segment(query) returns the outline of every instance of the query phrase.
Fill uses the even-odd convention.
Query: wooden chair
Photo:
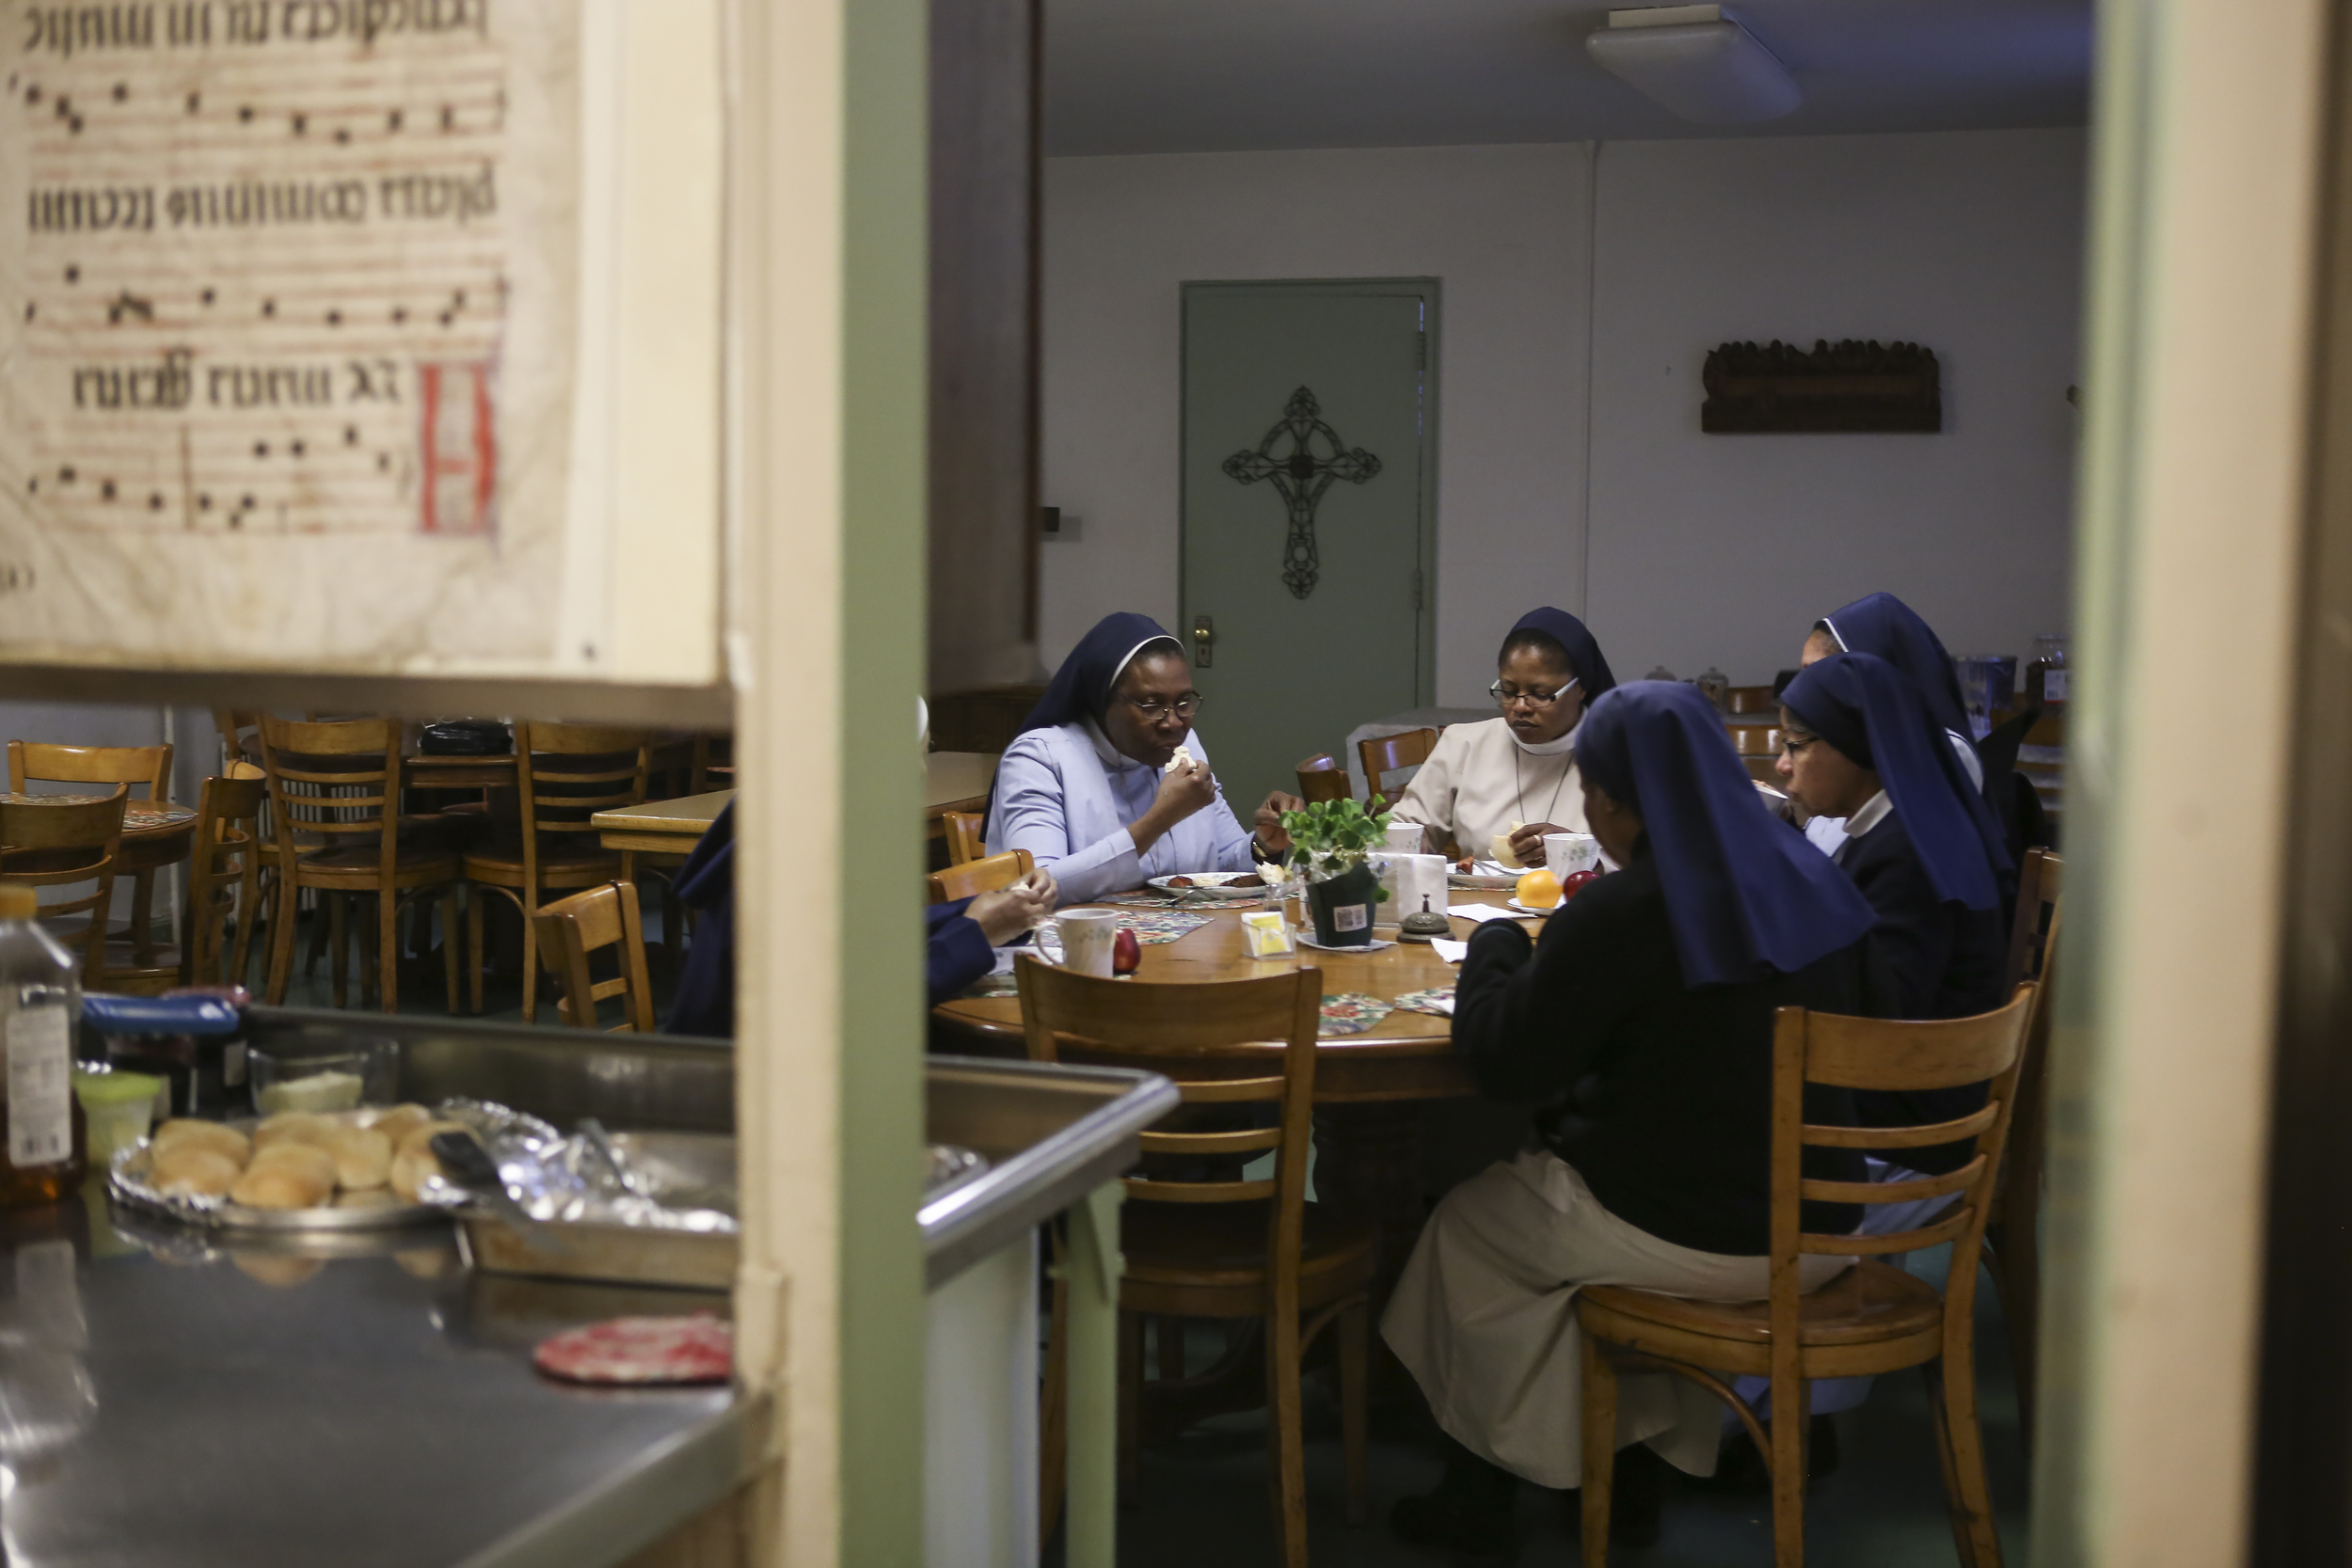
[[[595,813],[644,802],[651,737],[641,730],[524,721],[516,726],[520,818],[518,838],[511,843],[487,845],[464,854],[463,874],[469,886],[496,894],[516,907],[524,921],[523,1018],[535,1022],[540,957],[536,915],[548,892],[586,889],[628,877],[632,868],[622,854],[603,848],[591,818]],[[473,1012],[483,1011],[486,905],[475,902],[468,918]]]
[[[207,779],[202,785],[193,835],[181,942],[175,947],[154,951],[150,963],[140,964],[123,941],[111,941],[103,982],[108,990],[149,996],[189,985],[243,985],[246,983],[253,933],[262,906],[260,817],[266,792],[264,770],[234,764],[248,776]]]
[[[1029,875],[1035,863],[1029,851],[1016,849],[950,867],[927,879],[930,904],[938,904],[1005,888]]]
[[[1985,1226],[1986,1262],[1999,1294],[2011,1354],[2022,1430],[2030,1443],[2036,1395],[2039,1308],[2039,1215],[2045,1160],[2049,1057],[2058,942],[2062,912],[2062,860],[2054,850],[2028,849],[2022,868],[2010,958],[2010,982],[2038,981],[2036,1007],[2028,1031],[2006,1157]]]
[[[1386,790],[1385,776],[1388,772],[1424,763],[1437,745],[1439,732],[1432,727],[1389,736],[1371,738],[1359,742],[1359,758],[1369,792],[1373,795],[1397,799]]]
[[[1352,781],[1331,753],[1324,752],[1304,759],[1297,765],[1296,773],[1300,796],[1310,803],[1347,799],[1352,796]]]
[[[10,791],[23,793],[29,782],[145,786],[146,795],[129,797],[161,803],[168,799],[174,751],[170,744],[138,747],[87,747],[10,740],[8,746]],[[184,851],[176,836],[161,844],[127,843],[116,870],[134,876],[128,936],[135,964],[152,964],[156,952],[152,930],[155,871],[177,862]]]
[[[1810,1380],[1923,1370],[1960,1559],[1965,1568],[2000,1568],[2000,1548],[1991,1511],[1976,1405],[1972,1308],[1982,1232],[2014,1106],[2016,1082],[2038,989],[2026,984],[2002,1009],[1971,1018],[1923,1022],[1868,1020],[1780,1008],[1773,1043],[1770,1221],[1770,1299],[1738,1305],[1693,1300],[1620,1287],[1586,1287],[1576,1298],[1583,1356],[1582,1562],[1591,1568],[1606,1563],[1621,1371],[1679,1374],[1725,1401],[1745,1424],[1772,1475],[1776,1568],[1803,1568],[1806,1420],[1774,1419],[1768,1433],[1727,1386],[1733,1376],[1770,1376],[1773,1411],[1807,1410]],[[1992,1082],[1983,1108],[1951,1122],[1907,1128],[1823,1127],[1804,1123],[1802,1100],[1808,1082],[1855,1089],[1914,1091]],[[1956,1172],[1900,1182],[1842,1182],[1804,1179],[1800,1165],[1805,1147],[1893,1149],[1935,1146],[1973,1138],[1977,1154]],[[1802,1232],[1800,1199],[1867,1205],[1913,1201],[1949,1193],[1960,1196],[1922,1227],[1876,1237]],[[1804,1255],[1897,1255],[1949,1242],[1953,1252],[1945,1289],[1867,1256],[1823,1289],[1801,1294],[1799,1266]]]
[[[941,816],[950,866],[960,866],[985,858],[986,850],[981,839],[984,823],[981,814],[952,812],[943,812]]]
[[[303,890],[317,892],[329,926],[334,1006],[346,1006],[347,904],[354,894],[374,899],[376,940],[362,974],[363,1000],[373,983],[383,1012],[398,1011],[399,913],[430,894],[439,894],[449,1008],[454,1014],[459,1004],[456,957],[459,863],[454,851],[403,842],[399,805],[403,765],[401,726],[384,718],[307,722],[262,715],[260,730],[276,849],[277,879],[267,995],[272,1006],[282,1004],[293,973],[295,906]]]
[[[1227,1131],[1147,1131],[1140,1136],[1146,1173],[1127,1179],[1120,1244],[1120,1460],[1122,1475],[1133,1480],[1140,1442],[1144,1318],[1257,1320],[1263,1323],[1275,1498],[1286,1568],[1307,1568],[1308,1557],[1299,1378],[1301,1358],[1325,1327],[1337,1323],[1348,1522],[1363,1522],[1369,1284],[1375,1265],[1372,1228],[1305,1199],[1322,976],[1315,969],[1220,983],[1152,984],[1083,976],[1025,956],[1015,966],[1030,1058],[1147,1068],[1176,1080],[1186,1107],[1269,1106],[1275,1124]],[[1173,1181],[1152,1174],[1153,1160],[1243,1163],[1270,1151],[1276,1164],[1270,1178]]]
[[[0,802],[0,880],[39,889],[93,882],[96,889],[87,895],[40,907],[39,917],[60,941],[82,951],[84,989],[100,990],[104,968],[106,927],[120,850],[127,786],[118,784],[103,800],[22,803]],[[83,920],[56,925],[61,917],[78,916]]]
[[[622,1000],[621,1018],[606,1031],[654,1034],[656,1026],[637,889],[628,882],[616,881],[550,903],[532,917],[538,929],[538,945],[561,981],[558,1020],[576,1028],[599,1028],[597,1005],[616,995]],[[591,979],[590,954],[608,947],[618,947],[618,976],[598,982]]]

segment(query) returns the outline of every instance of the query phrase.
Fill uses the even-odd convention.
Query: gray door
[[[1183,626],[1205,706],[1198,723],[1227,794],[1243,816],[1271,788],[1295,789],[1296,763],[1316,751],[1336,750],[1354,725],[1428,703],[1433,682],[1429,592],[1434,283],[1191,284],[1184,290]]]

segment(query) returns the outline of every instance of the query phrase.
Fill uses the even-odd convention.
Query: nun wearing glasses
[[[1524,864],[1541,864],[1545,833],[1587,831],[1575,752],[1577,731],[1587,706],[1616,684],[1595,637],[1577,617],[1548,606],[1532,610],[1514,624],[1498,655],[1497,678],[1488,690],[1502,711],[1494,721],[1448,726],[1395,808],[1395,820],[1422,824],[1436,837],[1451,834],[1459,853],[1486,859],[1493,835],[1509,831],[1515,856]]]
[[[1061,903],[1082,903],[1142,885],[1152,877],[1208,871],[1239,871],[1278,857],[1290,847],[1279,816],[1302,804],[1296,797],[1276,792],[1255,810],[1255,832],[1243,828],[1211,770],[1206,750],[1190,724],[1200,705],[1181,643],[1147,615],[1120,611],[1099,621],[1065,660],[998,765],[984,836],[993,852],[1025,848],[1056,879]]]

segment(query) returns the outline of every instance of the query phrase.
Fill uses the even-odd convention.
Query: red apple
[[[1134,928],[1122,927],[1116,933],[1113,949],[1113,966],[1115,974],[1123,975],[1134,973],[1140,964],[1140,942]]]
[[[1600,874],[1597,869],[1587,868],[1572,872],[1561,879],[1561,902],[1565,904],[1587,884],[1597,879]]]

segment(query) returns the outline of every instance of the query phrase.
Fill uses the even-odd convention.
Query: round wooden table
[[[1363,1034],[1322,1037],[1317,1042],[1314,1184],[1316,1200],[1374,1222],[1379,1233],[1379,1261],[1374,1291],[1375,1314],[1409,1254],[1424,1220],[1426,1105],[1432,1101],[1474,1095],[1475,1086],[1451,1047],[1451,1018],[1394,1008]],[[1164,983],[1227,981],[1313,966],[1322,973],[1324,994],[1363,993],[1387,1001],[1412,991],[1452,985],[1459,972],[1426,944],[1397,942],[1394,926],[1376,926],[1374,933],[1392,945],[1358,954],[1300,946],[1293,956],[1250,958],[1239,915],[1260,904],[1191,905],[1184,912],[1209,915],[1208,923],[1169,942],[1142,945],[1138,980]],[[1026,1055],[1017,995],[961,996],[933,1009],[934,1036],[945,1047],[977,1054]],[[1508,892],[1456,890],[1453,902],[1502,905]],[[1224,1404],[1211,1404],[1166,1418],[1172,1431]],[[1451,922],[1454,940],[1466,940],[1477,924],[1455,916]],[[1147,913],[1142,906],[1089,906]]]
[[[152,895],[155,872],[188,859],[199,813],[196,808],[165,801],[132,800],[126,801],[120,854],[117,863],[117,875],[130,874],[134,884],[130,924],[125,934],[132,941],[135,963],[143,967],[152,963],[155,954],[152,933]],[[37,802],[77,803],[103,800],[106,797],[82,794],[40,795],[0,793],[0,800],[14,804]]]

